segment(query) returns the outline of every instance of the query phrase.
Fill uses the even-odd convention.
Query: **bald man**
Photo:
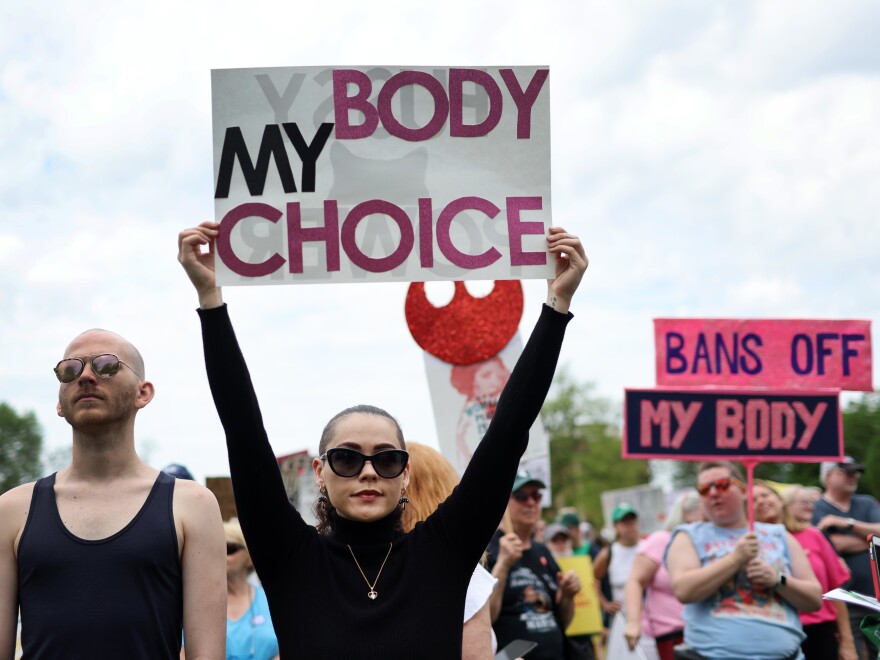
[[[177,480],[143,463],[134,450],[135,415],[154,398],[154,385],[145,379],[144,360],[132,344],[115,333],[97,329],[84,332],[72,341],[54,371],[60,383],[57,412],[72,428],[72,464],[48,477],[15,488],[0,496],[0,660],[13,659],[19,607],[21,613],[23,654],[30,660],[45,658],[179,659],[182,627],[186,632],[188,659],[225,657],[225,623],[226,603],[224,537],[219,507],[211,492],[192,481]]]

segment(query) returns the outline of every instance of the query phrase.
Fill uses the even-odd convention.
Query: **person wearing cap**
[[[690,490],[680,495],[666,518],[663,528],[651,534],[639,544],[637,555],[625,587],[624,607],[628,615],[624,633],[630,650],[634,650],[641,641],[642,632],[655,639],[658,660],[674,660],[674,647],[683,641],[682,605],[672,593],[668,574],[662,560],[664,552],[674,529],[681,524],[705,520],[701,499],[696,491]]]
[[[867,536],[871,534],[880,535],[880,505],[871,495],[857,494],[859,479],[865,468],[851,456],[845,456],[842,462],[821,462],[820,467],[820,480],[825,487],[825,493],[813,506],[813,524],[827,535],[835,549],[845,561],[852,574],[852,580],[849,588],[855,592],[869,595],[873,593],[873,576],[867,549]],[[862,618],[869,614],[869,610],[853,605],[848,605],[851,626],[860,660],[869,657],[866,641],[859,627]]]
[[[551,523],[545,529],[545,542],[555,559],[578,556],[573,547],[573,536],[570,528],[560,523]],[[582,660],[595,660],[593,634],[567,634],[568,640],[582,648],[584,652]],[[587,597],[594,602],[598,602],[598,594],[593,585],[587,584],[582,584],[582,589],[591,590]],[[576,514],[562,514],[561,518],[567,515],[573,515],[576,519]],[[582,550],[587,546],[581,546]],[[589,554],[584,553],[587,557]]]
[[[615,660],[629,657],[630,652],[624,634],[626,619],[623,610],[624,590],[635,560],[641,535],[637,511],[630,502],[619,502],[613,510],[611,516],[616,538],[612,544],[602,549],[596,558],[594,572],[600,597],[600,606],[610,617],[607,651],[607,658]],[[606,573],[609,578],[612,596],[610,602],[601,592],[600,584]],[[648,638],[643,638],[642,645],[650,647],[652,641]]]
[[[508,507],[511,530],[506,534],[500,531],[493,539],[489,547],[489,566],[493,576],[498,579],[490,599],[490,613],[500,649],[517,638],[538,642],[537,647],[529,653],[529,660],[565,660],[565,642],[564,631],[574,616],[574,597],[580,590],[580,582],[573,570],[563,573],[546,546],[532,539],[532,535],[541,513],[541,499],[545,484],[521,468],[516,475]]]
[[[571,539],[573,556],[594,556],[591,552],[591,544],[588,540],[584,538],[580,528],[581,522],[579,515],[574,508],[568,507],[560,510],[557,519],[558,523],[567,528]]]
[[[568,528],[558,523],[552,523],[546,526],[544,533],[544,542],[550,550],[555,558],[573,556],[572,537]]]

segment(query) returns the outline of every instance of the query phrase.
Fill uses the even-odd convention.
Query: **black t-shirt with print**
[[[564,639],[556,615],[557,574],[560,569],[547,548],[542,543],[532,542],[531,547],[523,552],[521,559],[510,569],[505,587],[500,614],[493,627],[497,637],[499,650],[515,639],[524,639],[537,642],[538,646],[528,655],[529,660],[562,660],[564,656]],[[501,534],[497,533],[489,546],[489,567],[493,567],[497,559]]]

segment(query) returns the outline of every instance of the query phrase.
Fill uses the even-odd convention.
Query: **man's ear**
[[[144,408],[151,401],[155,394],[155,389],[153,384],[148,381],[144,381],[139,386],[138,395],[135,402],[135,407],[138,409]]]

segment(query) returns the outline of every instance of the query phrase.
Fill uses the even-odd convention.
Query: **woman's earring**
[[[403,490],[401,494],[402,495],[399,501],[399,505],[400,505],[402,510],[405,510],[406,506],[409,502],[409,498],[405,496],[405,490]]]
[[[325,510],[326,510],[329,501],[327,496],[327,492],[325,487],[321,487],[319,491],[319,495],[317,499],[320,507]]]

